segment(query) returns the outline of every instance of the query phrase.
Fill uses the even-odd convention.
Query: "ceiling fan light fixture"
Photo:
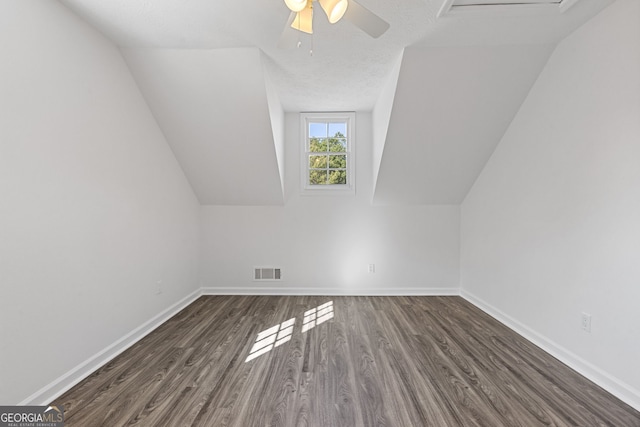
[[[309,34],[313,33],[312,27],[313,13],[312,1],[307,2],[309,3],[305,3],[306,7],[304,9],[297,13],[291,25],[291,27],[295,29]]]
[[[325,12],[330,23],[333,24],[339,21],[344,15],[348,7],[348,0],[319,0],[320,5]]]
[[[307,5],[307,0],[284,0],[284,1],[286,5],[291,11],[295,12],[299,12],[303,10]]]

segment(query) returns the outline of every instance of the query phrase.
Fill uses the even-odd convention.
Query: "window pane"
[[[327,170],[323,169],[317,170],[319,169],[313,169],[309,171],[309,184],[314,185],[324,185],[328,183],[328,177]]]
[[[310,190],[309,194],[313,193],[314,188],[317,195],[325,190],[329,193],[333,190],[339,192],[352,192],[355,181],[355,177],[348,168],[353,166],[352,150],[356,148],[350,144],[354,143],[346,137],[352,131],[348,127],[353,125],[354,113],[301,113],[304,141],[302,141],[303,154],[301,168],[304,190]]]
[[[338,138],[330,138],[329,141],[329,151],[334,152],[346,152],[346,148],[347,144],[346,139]]]
[[[327,166],[327,161],[328,157],[325,155],[310,155],[309,158],[309,168],[326,168]]]
[[[344,122],[340,123],[329,123],[328,128],[328,136],[333,137],[346,137],[346,124],[347,123]]]
[[[329,158],[329,167],[332,168],[346,168],[347,166],[346,155],[330,155]]]
[[[347,184],[347,177],[346,170],[330,170],[329,173],[329,184]]]
[[[327,123],[323,122],[324,123],[316,122],[313,122],[309,123],[309,137],[313,138],[314,137],[326,138],[328,136],[327,131]]]
[[[309,151],[312,152],[325,152],[327,151],[328,141],[327,139],[311,138],[309,144]]]

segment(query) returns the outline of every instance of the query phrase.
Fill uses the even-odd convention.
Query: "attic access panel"
[[[461,12],[490,13],[504,13],[527,14],[550,13],[563,13],[578,0],[445,0],[438,14],[438,18],[446,14]]]
[[[485,6],[490,5],[505,5],[503,6],[518,4],[560,4],[564,0],[453,0],[452,7],[462,6],[481,5]]]

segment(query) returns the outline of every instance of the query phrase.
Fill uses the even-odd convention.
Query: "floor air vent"
[[[273,267],[254,267],[254,280],[259,281],[266,281],[281,280],[281,269]]]

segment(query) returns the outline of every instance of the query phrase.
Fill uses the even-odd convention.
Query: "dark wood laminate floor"
[[[66,426],[321,426],[601,426],[640,426],[640,414],[459,297],[320,297],[208,296],[201,298],[55,401],[65,406]],[[259,333],[292,318],[296,319],[290,336],[287,329],[264,339],[258,346],[284,338],[277,347],[246,362]],[[303,318],[304,313],[332,300],[332,319],[328,309]],[[303,325],[315,317],[325,321],[302,333]]]

